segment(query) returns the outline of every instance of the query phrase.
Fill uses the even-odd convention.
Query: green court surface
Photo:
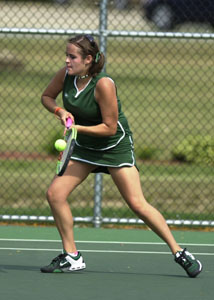
[[[2,300],[20,300],[24,299],[55,300],[68,300],[72,299],[79,300],[124,300],[128,299],[135,300],[145,299],[152,300],[181,300],[185,299],[196,300],[212,300],[214,288],[214,232],[172,231],[175,237],[182,247],[187,247],[203,264],[203,272],[196,278],[189,278],[180,266],[176,264],[167,246],[151,231],[138,229],[111,229],[75,228],[75,235],[78,249],[82,252],[87,266],[86,270],[72,273],[65,273],[45,274],[40,272],[40,267],[47,264],[62,251],[61,244],[56,227],[0,225],[0,283],[1,291],[0,295]]]

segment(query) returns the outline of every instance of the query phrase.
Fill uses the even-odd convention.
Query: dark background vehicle
[[[144,11],[145,15],[147,19],[155,24],[158,28],[162,30],[166,30],[173,29],[176,25],[184,23],[189,22],[210,23],[214,27],[214,0],[143,0],[142,3],[142,7]]]

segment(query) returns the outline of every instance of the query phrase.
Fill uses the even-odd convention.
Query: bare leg
[[[63,176],[61,177],[55,176],[47,192],[47,199],[51,208],[55,221],[56,225],[61,237],[64,249],[68,252],[72,253],[77,251],[74,239],[73,228],[73,219],[70,207],[67,201],[68,196],[88,175],[94,167],[86,164],[75,161],[70,161],[68,166]]]
[[[167,243],[171,250],[173,254],[182,249],[180,247],[176,242],[165,220],[159,211],[149,204],[145,199],[142,190],[138,171],[134,166],[129,168],[109,168],[110,173],[121,194],[127,203],[134,212],[160,237]]]

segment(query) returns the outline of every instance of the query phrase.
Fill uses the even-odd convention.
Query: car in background
[[[144,12],[146,18],[150,21],[155,24],[158,29],[165,30],[174,29],[176,25],[188,22],[208,23],[214,26],[214,0],[141,0],[141,5]]]

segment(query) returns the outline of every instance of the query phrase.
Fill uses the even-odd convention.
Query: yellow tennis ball
[[[54,145],[57,151],[64,151],[66,147],[66,141],[62,139],[58,139],[58,141],[57,139]]]

